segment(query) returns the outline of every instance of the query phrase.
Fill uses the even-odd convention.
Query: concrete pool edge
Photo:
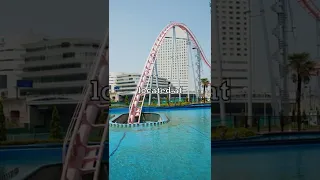
[[[152,107],[145,106],[144,105],[143,110],[149,109],[147,110],[153,110],[166,109],[170,109],[175,110],[182,109],[199,108],[210,107],[211,109],[211,104],[191,104],[193,105],[179,106],[174,106],[166,107],[168,106]],[[130,110],[129,109],[129,107],[116,107],[112,108],[111,106],[110,111]]]
[[[211,147],[214,148],[225,148],[236,147],[234,148],[242,147],[261,146],[265,146],[284,145],[292,145],[311,144],[320,144],[320,138],[316,139],[306,139],[300,140],[302,139],[294,140],[277,140],[259,141],[248,141],[244,142],[230,141],[225,143],[221,143],[211,142]]]
[[[34,149],[43,148],[62,148],[63,144],[61,143],[41,143],[37,144],[23,145],[12,145],[2,146],[1,145],[0,150],[13,149],[31,149],[36,148]],[[99,144],[98,142],[94,143],[96,142],[91,142],[88,144],[93,145]],[[109,147],[109,142],[105,142],[105,145],[108,145],[104,147]]]
[[[312,144],[320,144],[320,132],[312,131],[308,132],[293,132],[279,133],[281,132],[274,133],[262,134],[255,136],[247,138],[236,140],[214,140],[216,141],[211,140],[211,147],[212,149],[219,148],[233,148],[259,146],[270,146],[279,145],[277,146],[286,145],[291,145]],[[296,135],[318,135],[318,137],[312,138],[304,138],[302,137],[294,139],[276,139],[272,140],[270,139],[264,140],[260,138],[270,138],[275,136],[279,136],[280,138],[284,138],[288,136],[294,136]]]
[[[115,116],[109,120],[109,127],[118,128],[127,128],[142,127],[149,127],[162,125],[166,124],[170,121],[168,117],[163,113],[157,113],[153,112],[151,113],[149,112],[144,114],[155,114],[159,116],[160,117],[160,121],[154,122],[143,123],[137,124],[136,123],[132,124],[123,124],[115,122],[112,121],[114,121],[125,114],[129,114],[128,113],[120,114]]]

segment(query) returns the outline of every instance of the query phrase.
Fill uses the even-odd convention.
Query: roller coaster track
[[[298,0],[298,2],[307,12],[309,14],[316,20],[320,20],[320,12],[319,7],[315,4],[314,0]]]
[[[140,123],[140,118],[144,101],[145,97],[146,94],[138,91],[139,89],[143,89],[147,85],[148,85],[151,78],[148,78],[151,76],[154,65],[156,61],[156,55],[159,50],[161,45],[162,45],[164,39],[169,31],[170,30],[175,27],[179,27],[189,35],[191,41],[196,47],[200,52],[200,57],[206,65],[211,69],[211,65],[207,59],[194,34],[193,33],[185,24],[177,22],[172,22],[166,26],[160,33],[157,38],[152,47],[145,64],[138,84],[137,83],[137,88],[135,94],[134,94],[129,107],[129,113],[128,122],[129,124],[136,123],[134,119],[138,118],[137,123]]]

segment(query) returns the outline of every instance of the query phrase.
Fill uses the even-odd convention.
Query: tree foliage
[[[166,98],[167,105],[170,107],[170,102],[169,95],[167,95]]]
[[[127,97],[126,95],[124,100],[126,105],[129,105],[129,100],[128,95]]]
[[[62,136],[60,122],[60,117],[57,109],[55,105],[53,108],[52,115],[52,117],[50,125],[50,138],[53,139],[62,139]]]
[[[207,87],[208,87],[210,83],[208,79],[207,78],[203,78],[202,77],[201,82],[203,89],[203,100],[204,104],[206,101],[206,97],[205,94],[206,96],[206,91],[205,91]]]
[[[297,116],[298,130],[302,129],[301,128],[301,94],[302,84],[306,84],[309,83],[311,75],[315,68],[316,63],[310,60],[310,56],[308,53],[304,52],[302,53],[295,53],[288,56],[289,62],[288,67],[290,68],[293,73],[291,77],[293,82],[296,83],[296,103],[297,109],[296,107]]]

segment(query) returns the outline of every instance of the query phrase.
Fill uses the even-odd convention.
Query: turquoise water
[[[319,168],[320,160],[320,145],[308,145],[294,146],[276,146],[256,148],[245,148],[219,149],[212,149],[212,179],[217,180],[290,180],[320,180],[320,174]]]
[[[126,130],[121,128],[110,128],[109,139],[110,139],[109,152],[111,156],[109,160],[110,164],[110,180],[146,180],[150,179],[155,180],[171,180],[175,179],[192,180],[196,179],[207,180],[211,180],[211,158],[210,133],[211,129],[210,122],[210,107],[206,108],[193,108],[174,110],[165,109],[160,112],[166,114],[170,121],[169,123],[164,125],[136,130],[127,128]],[[122,111],[110,112],[113,114],[127,113],[127,109]]]
[[[209,180],[211,176],[211,161],[210,157],[211,153],[210,140],[210,107],[206,108],[177,108],[179,110],[147,108],[147,111],[160,111],[168,116],[171,121],[167,124],[142,130],[127,131],[126,135],[120,144],[118,144],[124,133],[123,129],[110,129],[110,153],[114,154],[110,158],[110,180],[133,180],[137,179],[141,180],[174,179],[194,179]],[[29,148],[25,146],[8,149],[0,149],[0,167],[5,167],[6,172],[19,167],[19,174],[11,180],[19,180],[43,165],[55,163],[61,163],[62,156],[62,151],[61,146],[53,146],[43,147],[46,145],[36,145],[43,148]],[[126,113],[128,109],[122,109],[111,110],[111,113]],[[104,161],[109,157],[105,148]]]

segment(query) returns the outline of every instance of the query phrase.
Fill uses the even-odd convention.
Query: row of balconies
[[[74,81],[58,82],[54,82],[38,83],[33,83],[33,88],[32,86],[33,90],[35,88],[47,88],[60,87],[64,88],[62,87],[75,87],[82,86],[86,85],[86,81],[85,80],[81,80],[79,81]]]
[[[60,57],[55,57],[57,58],[54,58],[42,61],[30,61],[26,63],[19,65],[19,67],[24,68],[36,67],[49,66],[63,64],[80,63],[85,63],[90,62],[94,60],[94,57],[77,57],[69,58],[68,61]]]
[[[89,72],[90,68],[91,67],[85,67],[81,68],[72,68],[66,69],[50,70],[42,71],[28,72],[24,72],[19,75],[21,77],[26,78],[31,77],[54,76],[60,75],[77,74],[85,73]]]
[[[22,57],[26,57],[41,56],[45,54],[46,55],[50,55],[48,56],[63,54],[61,53],[73,52],[77,53],[82,52],[97,52],[97,50],[96,48],[88,47],[71,47],[67,48],[63,48],[49,49],[44,49],[40,51],[26,52],[26,53],[22,55]]]

